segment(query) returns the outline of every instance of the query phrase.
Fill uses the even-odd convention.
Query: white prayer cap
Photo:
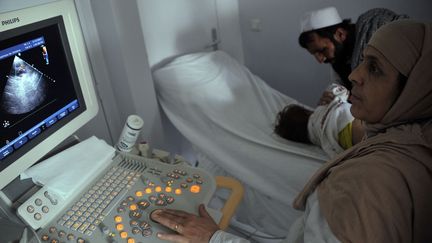
[[[325,8],[305,13],[301,21],[301,32],[305,32],[309,31],[323,28],[338,24],[342,22],[342,20],[335,7],[327,7]]]

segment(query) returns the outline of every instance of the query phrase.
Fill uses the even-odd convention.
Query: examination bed
[[[319,147],[284,140],[273,133],[273,127],[276,115],[287,104],[299,102],[275,90],[241,64],[222,51],[211,51],[184,55],[176,58],[153,72],[158,101],[171,122],[192,145],[199,161],[199,166],[216,175],[228,175],[239,179],[245,186],[245,195],[242,204],[238,207],[235,219],[239,222],[252,226],[259,231],[275,236],[286,235],[289,227],[300,213],[291,208],[291,203],[311,175],[328,158]]]

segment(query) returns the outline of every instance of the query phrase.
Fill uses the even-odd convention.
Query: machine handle
[[[227,228],[230,222],[230,221],[243,197],[244,189],[242,185],[239,181],[235,179],[230,177],[220,176],[215,176],[217,187],[222,188],[226,188],[231,190],[230,196],[225,203],[222,209],[222,217],[219,223],[219,227],[223,230]]]

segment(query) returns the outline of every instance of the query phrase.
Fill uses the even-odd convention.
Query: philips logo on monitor
[[[1,21],[2,25],[2,26],[9,25],[14,23],[18,23],[20,21],[18,17],[14,17],[16,18],[13,18],[6,20]]]

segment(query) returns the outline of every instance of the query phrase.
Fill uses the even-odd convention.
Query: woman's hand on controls
[[[220,229],[218,226],[207,212],[203,204],[199,205],[199,216],[178,210],[170,209],[159,209],[154,211],[150,214],[151,219],[163,225],[178,233],[176,234],[158,232],[156,236],[160,239],[178,243],[207,243],[215,232]]]

